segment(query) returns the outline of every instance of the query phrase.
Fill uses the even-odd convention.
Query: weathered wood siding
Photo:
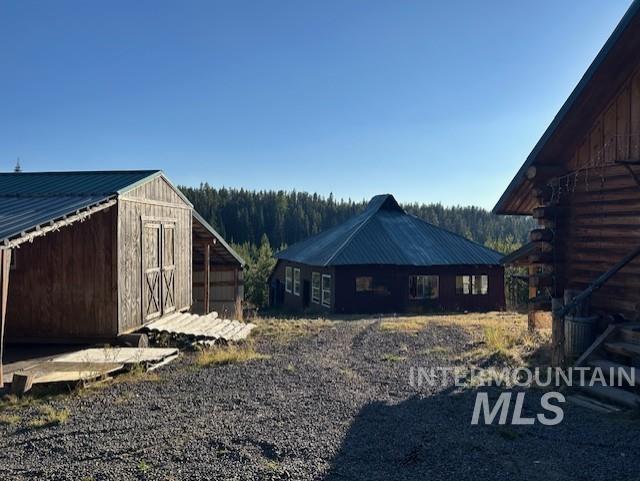
[[[96,213],[83,222],[78,222],[24,244],[14,250],[15,268],[10,271],[9,295],[7,313],[6,333],[8,338],[64,340],[113,337],[117,331],[116,229],[117,208],[114,206],[104,211]]]
[[[142,239],[141,234],[143,217],[175,221],[175,306],[177,310],[190,308],[192,300],[192,235],[191,231],[192,213],[191,207],[182,199],[164,179],[156,178],[124,194],[118,204],[118,241],[119,333],[132,330],[143,324],[142,301],[143,297],[142,282]]]
[[[210,274],[210,293],[209,312],[214,311],[218,312],[221,317],[230,318],[241,320],[243,315],[242,310],[242,301],[244,297],[244,274],[242,269],[236,266],[230,265],[220,265],[212,264]],[[193,307],[192,311],[198,313],[204,313],[204,267],[202,263],[195,263],[193,273]]]
[[[640,160],[640,72],[636,71],[618,92],[613,94],[610,103],[599,115],[594,123],[582,132],[577,132],[579,146],[564,162],[570,175],[560,179],[553,191],[560,208],[555,219],[546,220],[555,223],[555,240],[552,248],[556,250],[556,295],[560,295],[565,288],[583,289],[599,275],[640,244],[640,165],[620,165],[617,161]],[[623,269],[592,297],[592,306],[611,312],[620,312],[635,319],[640,312],[640,260],[636,260]]]

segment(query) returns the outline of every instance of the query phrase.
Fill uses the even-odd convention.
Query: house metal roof
[[[432,266],[453,265],[499,265],[502,254],[408,214],[402,209],[392,195],[386,194],[373,197],[364,211],[335,227],[291,246],[276,255],[278,259],[316,266],[365,265],[383,264],[388,265]]]
[[[119,195],[155,177],[163,175],[161,170],[140,170],[138,171],[93,171],[71,172],[0,173],[0,245],[27,232],[75,213],[102,203],[106,200]]]

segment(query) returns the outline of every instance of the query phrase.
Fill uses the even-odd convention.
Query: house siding
[[[500,266],[462,266],[420,267],[379,265],[343,266],[321,268],[280,260],[271,277],[272,304],[289,310],[311,312],[330,312],[347,314],[360,313],[377,313],[394,312],[401,313],[426,312],[435,310],[458,311],[477,311],[500,310],[505,308],[504,279],[504,269]],[[302,288],[300,297],[285,291],[281,302],[275,302],[273,292],[277,285],[281,285],[284,291],[286,266],[301,268],[301,286],[306,281],[311,282],[312,271],[332,275],[332,300],[331,307],[327,308],[311,302],[305,306]],[[413,300],[409,299],[409,275],[439,275],[439,295],[437,299],[427,299]],[[483,275],[488,275],[488,291],[487,295],[457,294],[455,288],[455,279],[457,275]],[[371,292],[356,292],[355,281],[359,276],[372,277],[375,285],[385,285],[388,289],[388,293],[382,294]]]

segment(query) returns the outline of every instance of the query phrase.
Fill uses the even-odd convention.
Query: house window
[[[439,297],[439,277],[435,275],[414,275],[409,277],[409,297],[412,299],[434,299]]]
[[[466,295],[470,294],[477,295],[488,295],[488,275],[472,275],[474,276],[465,275],[463,276],[456,276],[456,294],[462,294]]]
[[[312,272],[312,302],[319,304],[321,297],[321,275],[317,272]]]
[[[331,307],[331,275],[326,275],[322,275],[322,305],[327,307]]]
[[[373,277],[367,276],[355,277],[355,286],[356,292],[370,292],[374,290],[373,281]]]
[[[300,294],[300,269],[298,268],[294,268],[293,271],[293,291],[294,295],[299,296]]]
[[[471,294],[471,276],[463,275],[465,276],[456,276],[456,294]]]
[[[10,265],[10,270],[16,270],[16,263],[17,253],[15,249],[11,252]]]
[[[475,275],[472,280],[473,292],[474,295],[488,295],[488,275]]]
[[[293,284],[292,277],[292,267],[288,266],[285,269],[285,291],[291,293],[292,291],[292,282]]]

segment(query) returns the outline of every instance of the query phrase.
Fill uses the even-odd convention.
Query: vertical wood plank
[[[9,278],[9,274],[11,258],[11,250],[7,249],[1,249],[0,252],[0,388],[4,386],[3,373],[4,334],[6,317],[8,294]]]
[[[603,150],[604,160],[607,163],[614,163],[617,151],[616,136],[616,121],[617,117],[616,108],[616,102],[613,102],[605,112],[603,124],[604,124],[603,130],[604,138]]]
[[[204,250],[204,313],[208,315],[210,308],[210,245],[211,244],[207,243]]]
[[[631,82],[630,130],[630,158],[633,160],[640,160],[640,72],[634,75]]]
[[[617,103],[616,112],[617,116],[616,121],[617,143],[617,152],[616,156],[617,160],[625,160],[629,159],[629,151],[630,141],[629,136],[630,114],[630,97],[629,88],[624,88],[621,92],[617,99]]]

